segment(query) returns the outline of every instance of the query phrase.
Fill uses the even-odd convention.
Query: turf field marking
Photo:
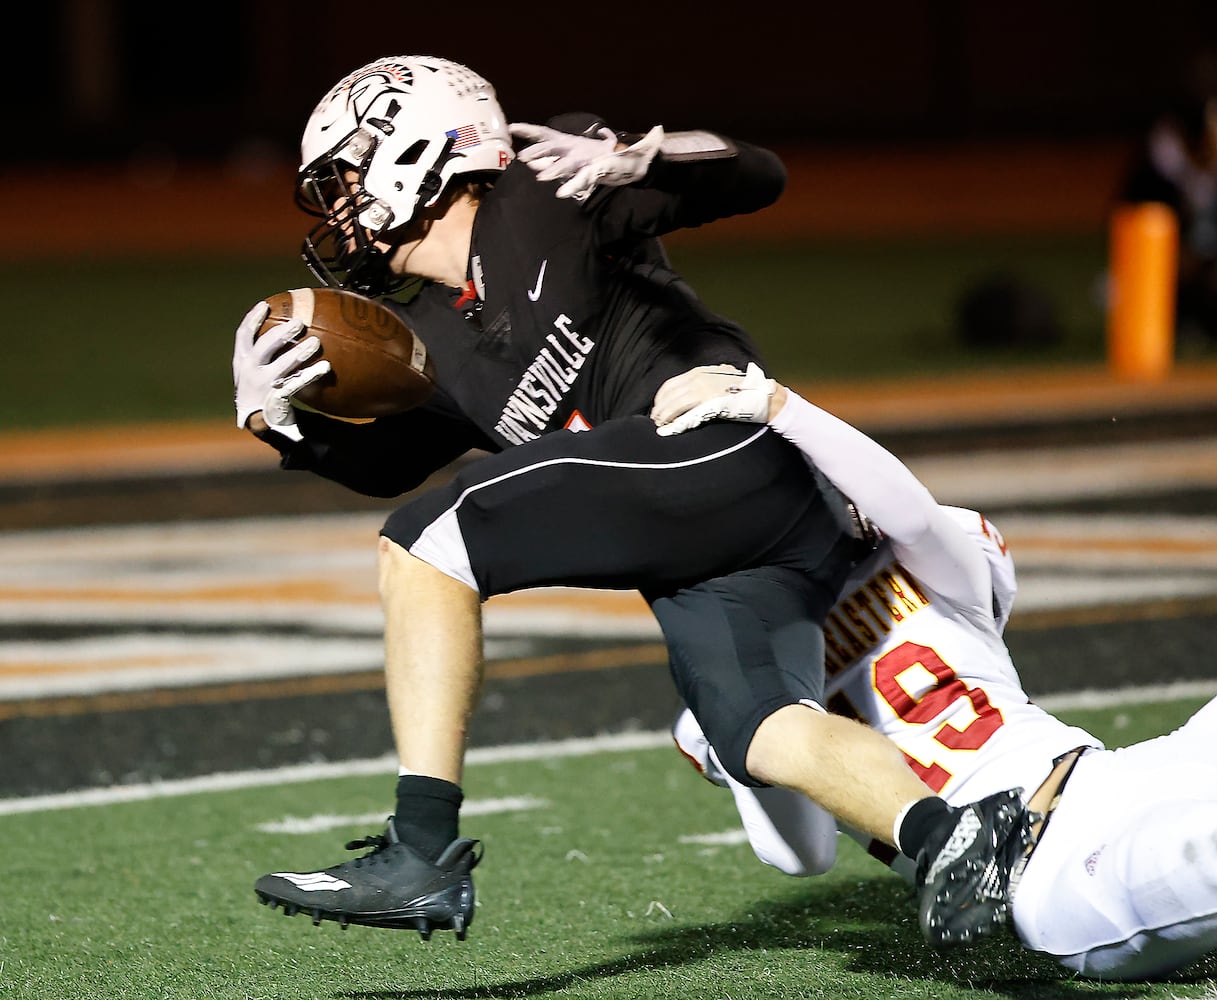
[[[71,792],[0,800],[0,816],[4,815],[140,801],[209,792],[228,791],[353,776],[392,774],[398,765],[392,754],[378,758],[319,764],[296,765],[273,769],[222,773],[185,779],[79,790]],[[666,729],[473,749],[466,756],[467,766],[558,758],[672,746],[672,737]],[[1217,681],[1206,680],[1127,688],[1110,691],[1090,691],[1037,698],[1036,703],[1053,712],[1075,709],[1103,708],[1216,696]]]
[[[258,824],[255,828],[261,832],[275,834],[309,834],[343,827],[385,823],[386,816],[382,811],[355,815],[318,814],[308,817],[287,816],[280,820]],[[487,815],[506,812],[515,812],[548,807],[550,801],[529,796],[515,796],[490,799],[477,799],[466,802],[462,805],[462,816]]]
[[[1138,705],[1145,702],[1167,702],[1199,698],[1210,698],[1217,695],[1217,681],[1211,680],[1174,681],[1167,684],[1109,690],[1086,690],[1039,697],[1032,699],[1040,707],[1051,713],[1073,710],[1105,709],[1129,704]]]
[[[396,756],[387,755],[377,758],[317,764],[295,765],[273,769],[221,773],[196,777],[0,800],[0,815],[43,811],[141,801],[209,792],[220,792],[353,776],[394,774],[397,768]],[[622,733],[583,738],[473,749],[466,756],[467,766],[559,758],[672,746],[671,734],[663,730]]]
[[[690,844],[706,846],[732,846],[748,843],[748,833],[742,828],[732,829],[716,833],[683,835],[679,836],[678,842],[684,844]]]

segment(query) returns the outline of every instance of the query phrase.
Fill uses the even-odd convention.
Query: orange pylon
[[[1110,296],[1108,308],[1107,341],[1109,371],[1118,378],[1133,381],[1158,381],[1169,376],[1174,362],[1176,290],[1178,254],[1178,224],[1174,212],[1164,203],[1142,203],[1121,206],[1113,212],[1110,227]]]

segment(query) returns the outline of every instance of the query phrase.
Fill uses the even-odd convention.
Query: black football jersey
[[[403,317],[426,346],[435,366],[438,391],[424,407],[363,425],[345,424],[304,412],[299,420],[306,442],[285,452],[285,466],[311,469],[365,493],[392,497],[417,485],[432,472],[473,447],[495,452],[554,431],[587,429],[612,418],[648,413],[655,393],[665,380],[696,365],[761,361],[755,343],[739,325],[709,310],[669,264],[657,237],[766,206],[780,195],[786,174],[776,155],[738,141],[734,157],[672,163],[657,157],[643,183],[597,190],[585,202],[555,197],[556,182],[540,182],[528,165],[514,161],[484,194],[474,222],[468,285],[462,291],[431,282],[406,303],[385,302]]]

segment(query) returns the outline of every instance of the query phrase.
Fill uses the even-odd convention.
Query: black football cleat
[[[917,883],[919,891],[919,922],[924,937],[935,946],[967,944],[988,936],[1008,921],[1012,873],[1022,862],[1032,842],[1031,816],[1022,801],[1020,788],[996,793],[975,803],[950,810],[950,818],[920,852],[917,861]]]
[[[344,930],[348,924],[417,930],[425,941],[435,929],[453,930],[458,940],[464,940],[474,915],[475,895],[470,871],[482,860],[477,841],[462,837],[452,842],[433,864],[397,839],[392,816],[383,835],[375,835],[346,844],[348,851],[371,847],[369,854],[316,872],[300,873],[280,872],[262,876],[254,885],[259,901],[272,907],[281,906],[285,915],[308,914],[316,926],[323,920],[337,921]]]

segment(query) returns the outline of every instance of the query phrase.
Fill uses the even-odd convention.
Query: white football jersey
[[[1092,734],[1063,723],[1028,701],[1001,636],[1017,590],[1013,562],[1002,535],[977,512],[940,506],[904,464],[864,434],[792,393],[771,424],[866,514],[884,537],[870,557],[858,565],[825,623],[826,707],[859,717],[893,740],[925,782],[953,804],[965,804],[1016,786],[1029,798],[1048,774],[1056,757],[1078,746],[1102,747]],[[1101,978],[1142,979],[1179,969],[1217,948],[1217,769],[1211,752],[1217,737],[1216,698],[1177,731],[1130,747],[1083,754],[1019,882],[1012,906],[1014,928],[1026,947],[1053,956],[1071,970]],[[678,745],[709,779],[731,789],[752,848],[759,859],[795,876],[822,873],[834,863],[833,818],[799,793],[780,788],[752,789],[727,775],[687,709],[673,730]],[[852,831],[845,830],[904,877],[913,879],[913,860]]]
[[[794,393],[771,424],[862,511],[883,538],[877,550],[855,570],[826,624],[826,708],[856,715],[896,742],[920,777],[952,803],[974,802],[990,793],[1020,786],[1031,795],[1051,770],[1055,757],[1077,746],[1099,744],[1092,735],[1066,725],[1029,703],[1001,636],[1016,590],[1013,559],[999,531],[977,512],[941,505],[901,461],[866,435]]]
[[[1023,787],[1030,796],[1051,770],[1054,758],[1079,745],[1098,745],[1093,735],[1063,723],[1028,701],[992,614],[985,621],[972,609],[961,609],[919,580],[897,559],[886,539],[855,571],[825,625],[827,708],[860,718],[896,742],[917,774],[932,788],[953,803],[967,803],[1011,787]],[[978,530],[1001,538],[979,514],[968,511]]]

